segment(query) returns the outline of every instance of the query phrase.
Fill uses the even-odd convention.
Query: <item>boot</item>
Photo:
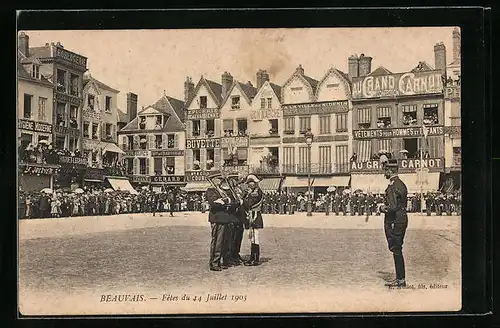
[[[250,257],[248,261],[243,264],[246,266],[253,266],[255,262],[256,250],[256,244],[251,243],[251,252]]]
[[[259,244],[255,244],[255,250],[254,263],[253,265],[255,266],[260,265],[260,246]]]

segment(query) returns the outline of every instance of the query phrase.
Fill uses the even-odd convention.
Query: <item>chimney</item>
[[[56,45],[56,47],[63,48],[64,48],[62,44],[59,42],[57,42]]]
[[[459,60],[461,56],[460,51],[461,53],[461,36],[460,32],[458,28],[455,28],[453,31],[452,36],[453,34],[453,61]]]
[[[355,54],[353,55],[351,55],[348,59],[348,74],[351,79],[354,78],[359,77],[359,60],[357,55]]]
[[[137,115],[137,109],[138,95],[131,92],[130,92],[126,94],[127,96],[127,111],[129,122],[134,119]]]
[[[435,63],[435,69],[437,70],[441,70],[441,73],[444,74],[446,73],[446,48],[443,42],[439,42],[441,43],[437,43],[434,45]]]
[[[300,75],[304,75],[305,73],[305,72],[301,64],[300,63],[296,70],[296,72],[300,74]]]
[[[25,32],[20,32],[18,38],[18,49],[24,56],[29,57],[29,36],[24,33]]]
[[[194,84],[192,81],[191,77],[187,77],[185,82],[184,83],[184,100],[186,105],[191,100],[194,95]]]
[[[269,76],[266,70],[259,70],[256,75],[257,75],[257,89],[260,89],[262,86],[266,81],[269,81]]]
[[[365,56],[364,54],[361,54],[359,58],[359,76],[362,77],[369,75],[371,72],[371,67],[372,57]]]
[[[226,72],[224,72],[221,79],[222,81],[222,98],[225,98],[233,82],[233,78],[230,73]]]

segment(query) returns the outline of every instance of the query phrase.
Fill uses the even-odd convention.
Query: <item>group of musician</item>
[[[248,175],[244,180],[237,177],[229,177],[218,174],[207,178],[212,185],[206,192],[205,197],[210,207],[208,219],[211,225],[211,239],[209,268],[213,271],[220,271],[243,264],[247,266],[255,266],[260,264],[260,250],[259,231],[264,228],[261,210],[263,199],[263,193],[257,184],[261,181],[254,175]],[[241,247],[245,231],[249,237],[251,254],[248,260],[244,262],[240,254]]]

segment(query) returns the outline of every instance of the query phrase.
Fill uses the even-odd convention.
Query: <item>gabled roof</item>
[[[185,118],[185,105],[184,101],[174,98],[167,96],[167,98],[176,114],[177,114],[178,119],[182,122],[184,122]]]
[[[393,74],[393,73],[389,71],[389,70],[382,66],[379,66],[378,68],[371,72],[368,76],[378,76],[389,75]]]
[[[92,84],[98,95],[101,95],[100,88],[99,86],[94,79],[85,79],[84,78],[83,83],[84,92],[88,92],[88,88],[89,90]]]
[[[429,65],[429,64],[424,61],[421,61],[415,68],[411,70],[411,72],[415,72],[430,71],[434,69]]]
[[[117,112],[117,121],[120,123],[128,123],[128,114],[123,112],[122,110],[118,109]]]
[[[292,75],[284,84],[282,88],[285,88],[294,78],[298,78],[302,80],[310,89],[310,97],[313,98],[315,94],[317,86],[319,81],[303,74],[302,73],[301,69],[303,68],[299,65],[299,67]]]
[[[461,60],[462,59],[458,58],[457,59],[453,61],[449,64],[447,65],[448,67],[451,66],[460,66],[461,64]]]
[[[139,119],[140,118],[136,117],[134,118],[119,131],[132,131],[139,130]]]
[[[308,76],[304,75],[303,76],[308,82],[311,86],[313,90],[313,93],[317,92],[316,91],[317,86],[319,82],[319,81]]]
[[[274,84],[270,82],[268,82],[270,86],[280,102],[282,101],[281,94],[281,86]]]
[[[343,72],[333,67],[332,66],[326,73],[320,81],[316,89],[316,97],[318,96],[320,88],[323,85],[330,75],[334,74],[335,75],[339,78],[344,85],[345,90],[347,99],[348,98],[349,100],[351,96],[351,84],[350,80],[347,75]]]
[[[175,98],[170,97],[165,95],[163,95],[159,100],[152,105],[141,111],[139,114],[148,108],[151,107],[159,111],[160,112],[170,116],[176,116],[179,121],[183,122],[184,118],[184,102]]]
[[[217,106],[221,106],[222,102],[223,102],[222,95],[222,85],[216,82],[206,79],[202,76],[201,77],[196,86],[193,92],[193,95],[189,101],[185,104],[185,108],[188,108],[192,102],[196,97],[202,85],[204,85],[207,87],[208,91],[212,96],[217,105]]]
[[[231,94],[234,88],[238,88],[248,103],[249,104],[251,104],[252,100],[255,96],[257,93],[257,89],[251,85],[247,84],[244,84],[238,81],[234,80],[226,95],[221,104],[221,106],[223,106],[231,96]]]
[[[170,116],[167,120],[167,121],[163,129],[163,131],[168,132],[180,132],[185,130],[185,127],[183,123],[175,116]]]
[[[83,78],[83,83],[84,87],[88,82],[88,81],[92,81],[100,88],[117,93],[121,92],[120,91],[113,88],[98,80],[91,75],[89,74],[85,74]]]
[[[41,47],[35,47],[29,48],[29,54],[28,58],[36,57],[39,58],[50,58],[51,56],[51,51],[50,46],[43,46]]]
[[[30,73],[26,70],[22,64],[18,60],[17,68],[17,72],[18,78],[20,78],[24,80],[28,80],[33,82],[38,83],[45,85],[50,88],[53,88],[53,84],[48,80],[40,73],[40,79],[36,79],[32,77]]]

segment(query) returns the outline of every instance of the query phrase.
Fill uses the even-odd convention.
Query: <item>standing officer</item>
[[[248,214],[248,220],[245,228],[249,229],[249,236],[251,243],[251,252],[249,261],[244,264],[247,266],[255,266],[260,264],[260,253],[259,230],[263,228],[263,220],[261,210],[263,197],[263,193],[258,184],[260,181],[255,175],[251,174],[246,178],[246,183],[248,184],[249,190],[244,200],[243,204]]]
[[[384,222],[384,228],[389,250],[393,253],[396,275],[396,279],[385,285],[389,287],[406,287],[405,274],[405,267],[402,249],[405,234],[408,223],[408,219],[406,210],[407,202],[407,187],[399,178],[397,174],[398,167],[397,160],[390,160],[384,165],[385,177],[389,180],[389,184],[386,190],[386,200],[385,204],[381,206],[380,211],[385,213]]]
[[[356,192],[354,192],[350,200],[351,206],[351,216],[353,216],[357,213],[358,207],[358,196]]]
[[[333,210],[334,210],[336,216],[338,216],[340,211],[341,203],[341,196],[340,196],[338,191],[335,191],[334,200],[333,199],[334,206]]]
[[[325,214],[327,217],[330,213],[330,211],[332,203],[332,197],[331,192],[327,192],[325,202]]]
[[[366,197],[364,193],[360,193],[359,195],[358,202],[358,215],[364,215],[365,213],[366,201]]]
[[[433,202],[432,198],[432,194],[429,192],[428,192],[425,198],[426,208],[426,212],[427,216],[431,216],[432,208],[432,202]]]
[[[366,211],[369,216],[371,216],[373,211],[373,207],[374,201],[375,201],[372,193],[370,192],[368,192],[366,199],[366,205],[367,203]]]

